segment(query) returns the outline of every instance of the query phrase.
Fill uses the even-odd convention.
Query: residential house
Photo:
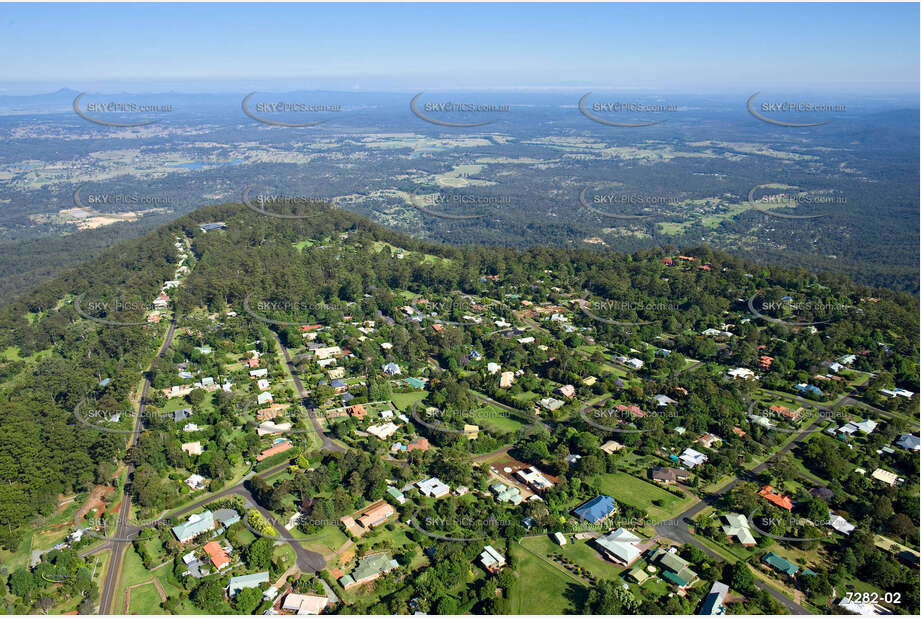
[[[400,366],[393,362],[390,362],[383,365],[382,369],[386,375],[400,375],[401,371]]]
[[[249,372],[250,378],[263,378],[267,376],[268,372],[268,368],[261,368],[257,369],[254,369]],[[255,359],[250,359],[253,360]]]
[[[339,583],[347,590],[353,587],[375,580],[383,574],[399,567],[399,563],[395,560],[387,553],[380,553],[366,556],[361,559],[355,569],[349,574],[339,578]]]
[[[264,405],[268,403],[273,403],[273,398],[272,393],[268,391],[260,392],[257,397],[257,401],[259,405]]]
[[[398,488],[391,486],[387,488],[387,492],[397,503],[401,505],[405,504],[406,500],[405,496]]]
[[[894,486],[898,479],[897,475],[891,472],[885,470],[881,468],[878,468],[870,475],[875,479],[880,481],[890,486]]]
[[[856,526],[846,521],[841,515],[835,514],[830,514],[827,524],[839,532],[847,536],[849,536],[852,531],[856,529]]]
[[[624,448],[624,446],[618,442],[613,440],[609,440],[599,448],[599,449],[608,454],[612,454]]]
[[[657,403],[657,407],[665,407],[669,405],[675,404],[678,402],[664,394],[656,394],[653,398]]]
[[[685,481],[690,477],[690,473],[686,470],[669,467],[655,466],[651,471],[651,478],[655,481],[665,484],[673,484]]]
[[[764,416],[752,413],[748,415],[748,419],[754,424],[770,430],[775,428],[776,426],[771,420]]]
[[[265,435],[273,435],[286,432],[290,430],[293,425],[289,422],[277,424],[273,421],[268,421],[260,424],[257,428],[257,434],[261,437]]]
[[[774,491],[772,485],[766,485],[759,491],[759,495],[778,507],[791,512],[794,504],[790,498]]]
[[[708,456],[691,448],[686,448],[678,458],[682,464],[691,469],[698,465],[705,463],[708,459]]]
[[[436,477],[433,477],[426,480],[417,482],[416,485],[421,493],[426,496],[429,497],[439,498],[450,493],[450,487]]]
[[[265,459],[286,451],[293,448],[293,443],[286,441],[284,441],[264,450],[256,458],[257,461],[261,461]]]
[[[595,543],[604,555],[609,559],[622,566],[629,566],[639,558],[642,552],[639,546],[643,539],[623,528],[618,529],[596,539]]]
[[[229,597],[234,597],[241,590],[247,588],[259,588],[260,584],[269,582],[269,572],[256,573],[233,577],[230,578],[226,589]]]
[[[190,515],[186,522],[173,526],[171,530],[180,543],[185,543],[193,539],[203,533],[212,530],[215,526],[214,514],[210,511],[206,510],[204,512]]]
[[[897,388],[893,389],[880,389],[880,393],[888,396],[892,398],[899,396],[909,399],[911,399],[915,393],[902,388]]]
[[[550,411],[554,411],[565,405],[565,402],[557,399],[548,397],[542,399],[538,401],[539,405]]]
[[[699,615],[725,615],[728,610],[724,604],[725,598],[729,591],[729,586],[716,580],[712,585],[710,590],[705,598],[702,606]]]
[[[257,383],[258,388],[262,391],[266,391],[270,389],[270,384],[268,380],[264,378],[258,380]]]
[[[481,563],[484,568],[491,573],[497,573],[506,563],[505,557],[490,545],[486,545],[479,557]]]
[[[667,581],[678,586],[679,590],[689,587],[697,580],[698,576],[690,567],[690,563],[676,554],[659,547],[651,555],[649,561],[660,568],[660,576]]]
[[[357,522],[365,528],[372,528],[382,523],[396,512],[390,504],[384,502],[365,512],[362,516],[358,518]]]
[[[342,349],[338,346],[330,346],[328,347],[320,347],[313,351],[314,357],[318,360],[324,360],[342,354]]]
[[[564,396],[571,399],[575,394],[575,386],[567,384],[560,387],[558,391]]]
[[[705,448],[712,449],[714,448],[714,444],[718,446],[723,441],[720,437],[710,433],[706,433],[697,438],[697,442],[700,442]]]
[[[731,537],[735,536],[738,542],[744,546],[754,546],[756,541],[751,532],[750,525],[745,515],[736,513],[730,513],[723,516],[727,523],[722,528],[727,537]]]
[[[173,418],[174,422],[180,422],[192,416],[192,408],[182,408],[184,409],[179,409],[173,412]]]
[[[900,435],[899,439],[896,441],[896,445],[906,450],[915,451],[921,450],[921,440],[919,437],[909,433],[905,433]]]
[[[746,368],[738,367],[727,372],[729,376],[735,379],[748,379],[752,378],[756,374],[751,370]]]
[[[515,474],[530,487],[537,492],[541,492],[552,488],[554,484],[549,480],[538,470],[533,466],[531,466],[526,469],[520,470]]]
[[[196,474],[192,474],[183,482],[193,490],[200,490],[205,488],[206,486],[207,479],[200,475]]]
[[[501,503],[509,502],[516,506],[520,504],[523,500],[519,488],[515,486],[510,487],[501,482],[497,482],[490,486],[490,490],[494,495],[496,500]]]
[[[463,429],[463,435],[469,440],[473,440],[478,437],[479,429],[478,425],[464,424]]]
[[[231,563],[230,557],[222,546],[214,540],[205,544],[203,548],[215,568],[220,571]]]
[[[382,440],[386,439],[395,433],[399,427],[392,422],[388,422],[382,424],[372,425],[368,427],[366,431],[372,435]]]
[[[282,610],[294,613],[298,615],[320,615],[329,605],[329,599],[325,596],[305,594],[288,593],[281,606]]]
[[[201,455],[203,451],[202,446],[200,441],[191,442],[185,443],[181,445],[181,450],[191,455]]]
[[[786,575],[791,578],[800,570],[799,566],[770,551],[762,557],[762,561],[772,567],[773,569]]]
[[[425,451],[429,450],[430,446],[429,441],[424,437],[420,437],[412,441],[407,444],[407,450],[409,451],[418,450]]]
[[[573,510],[573,513],[580,518],[590,523],[595,523],[604,520],[617,511],[616,502],[610,496],[604,495],[598,495]]]

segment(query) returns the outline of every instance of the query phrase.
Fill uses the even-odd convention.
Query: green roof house
[[[763,556],[762,561],[766,563],[778,571],[782,572],[788,576],[792,577],[799,571],[800,567],[793,563],[772,552],[769,552]]]
[[[659,576],[682,588],[686,587],[694,583],[698,577],[696,573],[690,567],[690,563],[679,556],[675,553],[671,553],[659,547],[650,557],[650,562],[657,564],[662,570]]]
[[[194,514],[190,515],[187,521],[171,528],[179,543],[185,543],[191,540],[197,536],[214,528],[215,524],[213,513],[209,510],[198,514]]]
[[[358,585],[375,580],[382,574],[399,567],[399,563],[390,557],[389,553],[380,553],[367,556],[361,559],[355,569],[348,575],[344,576],[339,579],[339,583],[346,589]]]
[[[227,590],[229,596],[233,597],[241,590],[247,588],[258,588],[261,583],[269,581],[269,572],[261,572],[234,577],[231,577],[228,583]]]

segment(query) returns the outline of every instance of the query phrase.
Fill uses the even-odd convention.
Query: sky
[[[105,88],[120,84],[137,91],[170,89],[192,92],[232,90],[260,86],[267,88],[390,90],[422,88],[546,89],[561,88],[634,88],[697,93],[785,85],[869,93],[919,93],[919,4],[882,4],[336,4],[105,4],[0,4],[0,93],[46,92],[60,88]]]

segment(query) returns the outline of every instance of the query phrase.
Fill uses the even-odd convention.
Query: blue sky
[[[104,84],[140,82],[144,87],[199,91],[250,87],[358,89],[469,88],[651,88],[671,91],[704,92],[784,85],[874,93],[918,92],[919,4],[576,4],[336,4],[188,4],[172,5],[114,4],[0,5],[0,89],[6,92],[70,87],[80,89]]]

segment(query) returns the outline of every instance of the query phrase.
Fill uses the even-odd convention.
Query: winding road
[[[110,540],[95,550],[111,549],[111,557],[109,561],[99,605],[99,614],[111,614],[111,608],[126,546],[129,541],[119,540]],[[116,539],[126,539],[129,535],[136,534],[140,528],[129,525],[128,521],[131,505],[131,479],[134,472],[134,465],[129,463],[127,467],[126,483],[123,489],[122,498],[115,535]],[[136,442],[143,427],[143,419],[147,403],[147,397],[151,380],[152,361],[146,372],[144,381],[139,400],[139,406],[134,428],[128,443],[128,449]],[[174,316],[156,358],[162,358],[171,344],[176,328],[176,317]]]
[[[287,462],[264,471],[258,475],[251,472],[235,485],[185,506],[170,514],[168,518],[177,520],[211,502],[230,495],[238,495],[244,498],[247,507],[255,508],[269,521],[284,540],[275,543],[287,542],[295,553],[297,566],[302,572],[313,573],[325,568],[325,560],[321,554],[305,549],[300,542],[287,537],[285,529],[277,521],[272,513],[258,505],[245,485],[246,481],[255,476],[269,477],[287,467]],[[116,592],[126,546],[143,528],[155,525],[139,526],[129,524],[131,476],[135,466],[128,464],[128,473],[114,538],[80,554],[84,557],[109,549],[112,553],[104,580],[98,610],[98,614],[110,614]],[[343,452],[347,449],[336,442],[323,432],[315,417],[314,412],[308,405],[309,399],[301,381],[298,377],[286,347],[282,345],[277,335],[273,333],[282,351],[299,395],[314,428],[321,441],[321,450]],[[147,371],[141,393],[137,418],[128,446],[135,443],[143,427],[142,420],[146,406],[151,377],[150,366]],[[162,358],[171,344],[176,328],[176,321],[174,317],[157,357]]]

